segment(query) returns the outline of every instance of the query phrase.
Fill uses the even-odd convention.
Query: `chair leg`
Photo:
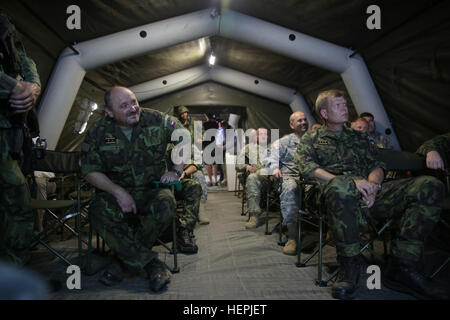
[[[173,218],[172,227],[173,245],[174,264],[174,268],[170,271],[173,273],[179,273],[180,271],[179,267],[178,266],[177,255],[177,251],[176,226],[176,217]]]

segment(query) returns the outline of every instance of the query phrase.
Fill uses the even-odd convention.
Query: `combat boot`
[[[157,258],[155,258],[144,267],[144,269],[148,276],[150,289],[154,292],[159,292],[163,290],[167,285],[170,281],[171,273],[162,261]]]
[[[199,214],[198,218],[200,226],[201,225],[206,225],[210,223],[210,222],[206,215],[206,200],[203,200],[203,198],[200,202]]]
[[[357,288],[358,283],[360,274],[360,265],[361,267],[360,255],[351,257],[338,256],[337,260],[338,260],[340,267],[336,280],[332,287],[332,295],[334,299],[348,300],[354,298],[354,294]]]
[[[259,227],[261,223],[258,215],[251,215],[249,220],[246,224],[245,227],[247,229],[253,229]]]
[[[419,299],[450,300],[449,289],[441,285],[436,281],[426,277],[418,272],[418,263],[411,260],[398,258],[399,257],[391,257],[382,283],[387,287],[393,290],[409,294]]]
[[[177,250],[181,253],[196,254],[198,251],[198,247],[195,243],[194,237],[192,235],[188,230],[184,228],[180,228],[180,229],[177,235]]]
[[[298,225],[295,223],[289,223],[287,224],[288,232],[288,240],[284,247],[283,248],[282,253],[288,255],[296,255],[297,253],[297,249],[298,229]]]

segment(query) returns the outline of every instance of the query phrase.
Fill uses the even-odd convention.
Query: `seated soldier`
[[[385,164],[376,159],[376,148],[372,148],[365,134],[343,126],[348,120],[348,111],[344,92],[337,90],[329,90],[319,94],[315,104],[316,111],[325,121],[325,126],[314,133],[308,133],[303,136],[297,152],[300,173],[306,178],[316,182],[317,187],[309,191],[314,193],[315,199],[321,206],[321,210],[327,214],[329,226],[332,232],[336,247],[340,270],[332,289],[332,297],[339,299],[350,299],[354,297],[360,274],[360,234],[359,223],[365,217],[371,219],[385,219],[398,214],[400,219],[400,229],[391,243],[391,256],[385,275],[384,284],[391,289],[408,293],[420,298],[449,299],[448,290],[420,274],[418,264],[423,248],[424,242],[439,219],[444,192],[444,185],[434,177],[425,176],[390,181],[383,183]]]
[[[153,110],[141,110],[138,102],[133,92],[126,88],[117,86],[105,92],[105,109],[107,116],[96,123],[87,133],[82,146],[81,170],[87,181],[95,187],[97,191],[89,209],[89,214],[92,225],[128,271],[137,274],[143,268],[147,273],[151,290],[158,292],[166,287],[170,280],[171,273],[152,249],[156,240],[171,224],[176,211],[176,201],[169,189],[157,189],[153,181],[159,181],[166,170],[165,152],[174,130],[186,130],[177,119]],[[122,278],[118,273],[118,263],[107,269],[100,280],[106,284],[114,284],[120,282]]]
[[[298,145],[301,137],[308,129],[308,122],[304,113],[297,111],[290,116],[289,123],[290,127],[294,132],[280,139],[272,144],[272,148],[266,164],[276,181],[282,178],[281,194],[280,196],[281,212],[283,216],[283,224],[288,228],[288,240],[283,249],[283,253],[289,255],[295,255],[297,251],[298,225],[297,224],[298,200],[297,186],[299,177],[298,167],[295,156]]]
[[[193,235],[195,224],[198,219],[200,203],[200,199],[202,192],[200,183],[190,177],[197,171],[197,167],[193,164],[185,164],[183,172],[169,172],[161,177],[161,182],[165,183],[169,183],[177,180],[181,181],[182,186],[181,190],[175,190],[175,199],[183,201],[183,210],[179,214],[177,211],[177,249],[182,253],[198,253],[198,248],[194,240],[194,235]],[[166,153],[166,160],[169,167],[174,167],[171,156],[173,148],[173,144],[169,144]]]
[[[369,138],[372,144],[377,146],[378,148],[387,149],[393,149],[393,145],[391,139],[386,135],[380,133],[380,132],[376,131],[376,125],[375,120],[373,114],[372,114],[368,112],[362,112],[359,117],[364,119],[366,120],[368,124],[368,128],[366,132],[369,136]]]
[[[268,133],[266,128],[259,128],[257,131],[257,136],[258,144],[247,144],[241,152],[243,153],[238,158],[238,163],[240,158],[244,158],[246,163],[236,165],[236,170],[239,172],[244,172],[248,174],[246,181],[247,205],[250,218],[244,228],[249,229],[256,228],[261,225],[260,216],[261,212],[260,203],[262,190],[265,190],[269,188],[272,182],[263,162],[270,148],[268,145]]]
[[[352,129],[366,133],[367,133],[369,125],[367,121],[363,118],[359,118],[357,119],[351,123],[351,127]]]

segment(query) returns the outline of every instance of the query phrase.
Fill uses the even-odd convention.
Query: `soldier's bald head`
[[[297,112],[292,113],[290,117],[290,126],[293,131],[298,135],[303,135],[308,129],[309,124],[305,114],[304,113],[300,111],[295,111]]]
[[[105,110],[109,117],[115,120],[116,124],[121,127],[126,128],[132,127],[136,125],[139,121],[140,115],[140,107],[136,97],[134,93],[129,89],[124,87],[118,86],[113,86],[109,91],[105,93]]]

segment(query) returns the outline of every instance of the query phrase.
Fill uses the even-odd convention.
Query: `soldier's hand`
[[[165,184],[166,184],[179,180],[179,178],[175,171],[168,171],[170,172],[166,172],[160,179],[161,182]]]
[[[426,158],[426,164],[427,168],[434,169],[444,169],[444,163],[440,155],[437,151],[431,151],[427,153]]]
[[[249,172],[254,173],[256,171],[255,168],[251,167],[253,166],[247,165],[246,168],[246,172]]]
[[[117,188],[114,193],[114,195],[121,209],[124,213],[131,213],[135,214],[137,213],[136,204],[132,196],[126,191],[122,188]]]
[[[361,194],[363,199],[368,199],[369,195],[375,192],[376,194],[376,185],[364,179],[359,179],[361,180],[354,180],[357,188]]]
[[[10,96],[9,100],[10,106],[13,110],[13,114],[23,113],[28,111],[35,105],[36,101],[39,96],[41,92],[40,86],[35,83],[32,83],[24,81],[20,81],[13,89]]]
[[[279,179],[282,178],[282,174],[281,170],[277,168],[277,169],[274,170],[273,175],[275,179]]]
[[[376,188],[375,190],[376,191],[370,194],[365,198],[363,198],[363,200],[366,204],[368,208],[371,208],[374,204],[377,192]]]

